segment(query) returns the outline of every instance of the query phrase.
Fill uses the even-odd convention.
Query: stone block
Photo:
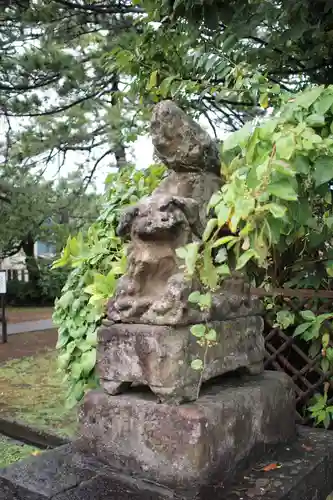
[[[159,487],[109,469],[90,457],[78,454],[73,445],[68,445],[16,463],[9,467],[0,470],[0,500],[167,500],[174,497],[169,491]]]
[[[235,379],[203,390],[203,394],[195,403],[180,405],[157,404],[149,394],[141,395],[135,393],[111,397],[103,391],[93,391],[88,394],[80,410],[81,437],[79,441],[79,451],[91,453],[98,459],[112,467],[135,474],[173,489],[184,498],[195,498],[202,487],[215,481],[214,475],[221,484],[230,478],[242,459],[250,454],[256,446],[272,444],[286,441],[295,437],[295,408],[293,384],[285,374],[274,372],[266,372],[261,375],[243,380]]]
[[[133,383],[147,385],[161,402],[174,403],[197,400],[200,384],[213,378],[242,368],[256,374],[263,370],[264,340],[262,335],[263,321],[260,316],[249,316],[226,321],[209,323],[217,332],[217,343],[209,347],[205,356],[205,348],[199,346],[196,338],[190,333],[190,327],[178,327],[137,324],[119,324],[105,323],[99,331],[98,360],[97,365],[102,387],[108,393],[113,395],[121,392]],[[191,368],[191,360],[198,358],[203,359],[206,358],[203,374]]]
[[[75,487],[82,482],[89,480],[97,475],[95,469],[87,465],[83,465],[79,459],[79,455],[74,453],[71,445],[65,445],[49,452],[46,452],[36,457],[21,461],[9,467],[0,470],[0,500],[46,500],[54,497],[62,492]]]

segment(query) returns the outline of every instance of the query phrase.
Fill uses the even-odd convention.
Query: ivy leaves
[[[105,196],[104,208],[98,219],[85,234],[81,234],[69,238],[60,258],[54,263],[54,267],[68,266],[72,268],[62,294],[56,303],[53,319],[58,328],[59,367],[65,374],[65,379],[69,385],[67,404],[72,407],[82,398],[87,388],[94,387],[99,383],[95,372],[96,358],[97,330],[104,315],[106,302],[114,293],[118,279],[126,270],[126,257],[121,240],[116,236],[115,231],[121,209],[148,194],[157,186],[164,171],[161,166],[153,165],[148,170],[136,171],[133,167],[124,169],[116,174],[110,174],[107,179],[108,190]]]
[[[190,302],[202,307],[208,307],[203,298],[216,288],[223,279],[235,270],[247,273],[259,285],[282,287],[331,288],[333,248],[332,199],[329,183],[333,180],[333,85],[326,88],[321,86],[310,89],[290,100],[273,117],[266,119],[257,127],[253,122],[227,137],[222,146],[222,172],[225,182],[221,190],[212,196],[207,212],[214,211],[203,233],[200,250],[192,254],[190,265],[191,274],[196,273],[206,294],[195,292],[189,296]],[[275,326],[308,342],[311,356],[320,358],[321,369],[326,373],[333,368],[333,343],[331,339],[331,328],[333,313],[317,314],[308,309],[297,313],[286,307],[276,313]],[[324,422],[326,426],[333,418],[332,407],[326,407],[325,394],[309,409],[318,423]],[[205,346],[209,325],[196,325],[191,328],[192,334]],[[205,363],[195,360],[192,367],[203,371]],[[179,250],[179,256],[188,256],[189,248]],[[231,232],[226,236],[221,236],[221,230]],[[223,266],[224,272],[219,272]]]

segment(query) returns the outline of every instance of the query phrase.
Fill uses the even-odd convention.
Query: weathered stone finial
[[[151,122],[151,131],[152,141],[157,155],[164,164],[170,169],[176,172],[196,172],[200,171],[213,173],[219,176],[220,172],[221,163],[217,146],[208,134],[193,120],[188,116],[173,102],[169,100],[165,100],[156,105],[153,112]]]

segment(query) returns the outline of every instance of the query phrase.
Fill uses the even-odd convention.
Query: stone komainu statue
[[[168,174],[151,196],[144,198],[122,214],[118,229],[118,235],[129,238],[127,272],[119,281],[115,295],[108,303],[108,318],[100,332],[100,343],[99,368],[102,384],[109,393],[115,394],[134,382],[149,385],[161,401],[179,401],[196,399],[198,392],[199,374],[190,368],[191,358],[203,355],[189,329],[194,324],[211,322],[220,336],[216,346],[209,349],[207,367],[201,381],[208,379],[240,367],[244,367],[256,372],[262,370],[263,342],[261,334],[262,320],[254,311],[257,305],[251,302],[243,280],[229,280],[213,296],[212,305],[210,311],[200,311],[189,304],[188,297],[192,291],[200,289],[200,284],[194,279],[189,280],[176,254],[176,249],[192,242],[200,241],[207,222],[207,206],[212,194],[221,187],[219,152],[216,145],[205,131],[171,101],[164,101],[155,106],[151,123],[152,140],[158,157],[168,168]],[[228,326],[226,320],[234,322]]]

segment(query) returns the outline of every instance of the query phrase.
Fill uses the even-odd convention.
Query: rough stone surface
[[[206,223],[206,206],[211,196],[219,186],[219,179],[190,173],[180,175],[178,179],[174,178],[171,183],[168,177],[151,196],[143,199],[137,204],[123,213],[118,227],[118,235],[130,237],[130,243],[128,247],[128,266],[126,274],[119,281],[115,295],[110,301],[108,307],[108,318],[113,321],[172,325],[190,323],[190,314],[187,299],[192,290],[199,286],[187,279],[179,265],[183,264],[176,255],[176,249],[189,243],[199,242]]]
[[[202,170],[219,174],[220,172],[220,161],[218,149],[215,143],[203,129],[171,101],[166,100],[157,104],[154,109],[151,121],[151,131],[152,141],[157,155],[168,167],[176,171],[184,171]]]
[[[225,373],[245,368],[251,373],[258,373],[263,370],[264,348],[264,340],[262,335],[263,321],[260,316],[251,316],[220,322],[210,323],[217,333],[217,343],[209,348],[206,354],[204,374],[191,368],[191,361],[198,358],[203,359],[205,349],[197,344],[196,339],[190,332],[190,327],[179,327],[105,323],[99,332],[97,364],[102,387],[110,394],[116,394],[128,389],[131,383],[147,385],[161,402],[178,403],[197,400],[201,383]]]
[[[331,431],[315,430],[299,427],[297,439],[287,444],[275,446],[270,449],[258,449],[249,462],[240,467],[231,484],[226,485],[218,471],[216,484],[203,488],[190,496],[177,493],[172,490],[138,478],[120,473],[92,459],[75,452],[75,446],[66,446],[20,462],[0,471],[0,500],[182,500],[190,498],[194,500],[206,500],[210,498],[217,500],[332,500],[327,495],[333,490],[333,436]],[[280,468],[265,472],[264,467],[272,463],[280,464]],[[70,480],[65,480],[68,475]]]
[[[155,485],[113,471],[89,457],[79,454],[71,444],[45,453],[40,456],[21,461],[5,469],[0,469],[0,500],[166,500],[174,497],[172,492]]]
[[[81,450],[89,450],[100,460],[113,467],[134,473],[172,488],[184,495],[193,495],[194,491],[198,492],[203,485],[210,484],[218,471],[219,481],[226,481],[242,459],[249,454],[254,447],[260,444],[271,444],[289,440],[295,436],[295,410],[293,385],[286,375],[274,372],[266,372],[261,375],[242,382],[238,380],[217,384],[204,392],[196,403],[181,406],[158,404],[148,395],[129,394],[111,397],[102,391],[93,391],[88,394],[80,411]]]
[[[219,153],[216,146],[207,133],[172,102],[164,101],[155,107],[151,125],[154,143],[159,155],[169,169],[168,175],[151,195],[142,199],[123,213],[118,228],[118,235],[130,239],[128,250],[128,268],[126,274],[119,280],[116,292],[108,306],[108,319],[117,322],[125,322],[167,325],[191,324],[193,314],[198,317],[198,312],[192,313],[188,305],[188,297],[192,290],[200,289],[199,283],[186,279],[182,261],[176,256],[176,249],[190,243],[200,243],[207,221],[207,205],[212,196],[221,186]]]
[[[75,487],[81,482],[89,480],[96,475],[95,470],[81,464],[78,453],[73,455],[71,445],[66,445],[55,450],[43,454],[37,457],[21,461],[9,467],[0,470],[0,500],[30,500],[49,499],[62,492]],[[42,463],[42,467],[37,466]]]

